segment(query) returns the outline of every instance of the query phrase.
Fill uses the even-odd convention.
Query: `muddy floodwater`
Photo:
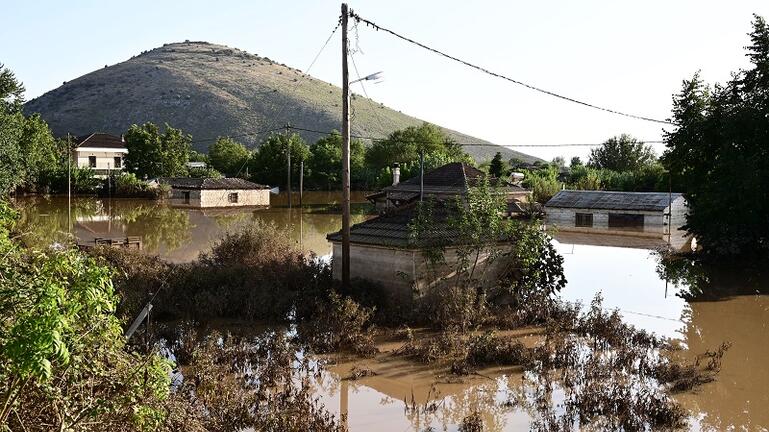
[[[652,240],[610,236],[570,235],[556,234],[554,243],[563,257],[568,284],[561,294],[567,300],[588,303],[598,293],[602,294],[604,307],[619,309],[625,320],[636,326],[678,341],[684,348],[681,355],[691,357],[728,341],[732,344],[717,380],[675,397],[690,411],[690,430],[719,431],[724,430],[769,431],[769,297],[766,290],[687,301],[680,294],[691,287],[666,281],[657,271],[659,260],[654,251],[665,244]],[[142,236],[144,251],[178,262],[193,260],[225,232],[256,219],[274,223],[289,228],[294,241],[319,255],[328,255],[330,248],[325,234],[340,229],[339,193],[313,192],[304,194],[304,208],[287,208],[285,196],[274,197],[272,208],[266,209],[196,210],[171,208],[151,201],[75,198],[68,225],[66,198],[28,198],[16,200],[22,210],[20,226],[30,242],[43,246],[67,238],[69,231],[83,243],[98,237]],[[522,391],[520,374],[514,369],[489,369],[476,376],[458,378],[403,360],[388,358],[331,365],[318,383],[316,394],[327,409],[337,414],[345,413],[351,431],[421,431],[431,427],[437,431],[456,431],[463,417],[475,411],[481,412],[488,431],[528,430],[531,419],[530,413],[508,401]],[[371,216],[371,207],[366,204],[362,192],[353,194],[355,223]],[[378,375],[354,380],[345,380],[353,366],[366,366]]]

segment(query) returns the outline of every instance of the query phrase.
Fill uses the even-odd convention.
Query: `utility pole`
[[[287,150],[286,148],[287,154],[287,178],[288,206],[290,210],[292,204],[291,187],[291,158],[290,137],[289,135],[291,126],[288,122],[285,127],[286,133],[285,138],[286,136]]]
[[[424,194],[424,152],[420,150],[420,202],[424,201],[423,200]]]
[[[299,192],[299,200],[300,208],[304,207],[303,206],[303,185],[304,165],[304,161],[302,160],[300,161]]]
[[[342,2],[341,9],[342,49],[342,138],[342,183],[343,194],[342,217],[342,283],[345,288],[349,288],[350,282],[350,123],[349,106],[350,102],[349,85],[348,60],[348,5]]]
[[[71,142],[71,138],[68,133],[66,142],[67,148],[67,191],[68,205],[67,212],[68,220],[67,218],[68,226],[68,233],[71,233],[71,159],[72,155]]]

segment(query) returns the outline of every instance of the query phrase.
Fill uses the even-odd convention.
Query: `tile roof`
[[[652,192],[629,192],[605,191],[562,190],[555,195],[545,204],[545,208],[570,208],[614,210],[653,211],[662,211],[673,201],[682,196],[682,193]]]
[[[486,177],[486,173],[468,164],[460,162],[453,162],[424,173],[424,190],[428,193],[437,193],[444,192],[463,193],[470,187],[478,185],[482,179]],[[420,187],[420,176],[417,175],[394,186],[383,187],[383,191],[389,191],[393,192],[400,191],[418,191]],[[525,189],[500,180],[492,177],[490,183],[495,184],[505,191],[518,191],[525,192]]]
[[[430,230],[421,234],[418,238],[412,238],[410,225],[415,219],[417,215],[417,202],[399,208],[389,213],[371,219],[355,225],[351,227],[350,237],[351,243],[385,246],[401,248],[415,248],[448,244],[459,237],[459,232],[449,227],[449,219],[453,212],[451,204],[443,201],[435,201],[432,213],[432,222]],[[340,231],[327,235],[328,241],[340,242],[342,237]]]
[[[126,147],[125,143],[121,137],[116,136],[104,133],[91,133],[93,134],[81,136],[76,138],[77,143],[76,147],[87,147],[110,148],[124,148]]]
[[[212,190],[233,189],[247,190],[264,189],[269,189],[269,187],[251,182],[240,178],[198,178],[179,177],[175,178],[159,178],[158,183],[166,184],[177,189],[191,189]]]

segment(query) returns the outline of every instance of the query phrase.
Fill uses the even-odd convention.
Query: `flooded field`
[[[603,297],[605,307],[619,309],[626,322],[680,342],[683,356],[692,357],[728,341],[733,345],[724,358],[723,367],[716,381],[675,397],[690,411],[691,430],[769,430],[769,297],[763,289],[750,294],[723,294],[707,300],[687,300],[681,294],[697,287],[665,280],[658,271],[659,260],[655,250],[664,246],[663,242],[625,237],[558,234],[553,241],[565,260],[564,268],[568,283],[561,294],[566,300],[587,303],[599,292]],[[352,431],[410,431],[436,430],[457,431],[462,418],[475,411],[480,412],[488,431],[528,430],[533,413],[517,402],[527,390],[522,384],[522,375],[515,369],[485,369],[479,374],[460,378],[399,358],[383,356],[351,363],[343,361],[330,365],[317,384],[316,394],[330,411],[347,414],[347,423]],[[73,202],[71,231],[83,242],[97,237],[142,236],[145,250],[173,261],[190,261],[225,232],[256,218],[290,227],[294,240],[321,256],[330,250],[324,235],[339,228],[338,194],[306,193],[304,209],[288,209],[280,197],[271,209],[227,210],[188,210],[174,209],[148,201],[78,199]],[[18,202],[23,209],[21,226],[31,241],[43,245],[66,237],[68,233],[66,199],[29,198]],[[377,374],[355,380],[347,380],[353,366],[364,366]],[[368,217],[362,194],[355,194],[356,222]]]

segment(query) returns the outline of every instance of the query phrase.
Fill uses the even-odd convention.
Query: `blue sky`
[[[595,104],[655,118],[669,117],[672,94],[679,90],[681,82],[699,69],[707,82],[726,81],[732,71],[748,65],[743,53],[753,12],[769,18],[769,1],[573,1],[562,0],[546,2],[480,1],[350,1],[350,6],[362,16],[425,43],[521,81]],[[134,55],[173,41],[204,40],[236,47],[305,70],[335,25],[341,3],[334,1],[129,1],[29,1],[3,0],[0,33],[0,60],[26,84],[28,100],[95,69],[123,61]],[[355,61],[362,74],[384,70],[385,82],[366,86],[370,97],[391,107],[441,125],[502,144],[597,143],[623,131],[651,141],[661,137],[660,125],[620,117],[561,101],[460,66],[364,26],[352,32]],[[309,73],[334,84],[340,84],[340,45],[338,33]],[[544,158],[589,154],[587,148],[519,149]]]

